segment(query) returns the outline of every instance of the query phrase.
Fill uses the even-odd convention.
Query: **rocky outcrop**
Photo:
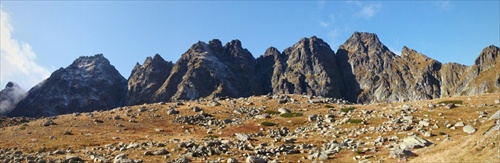
[[[286,49],[281,54],[276,48],[269,48],[264,55],[257,59],[257,76],[259,77],[264,88],[264,93],[293,94],[302,94],[315,95],[340,98],[343,84],[336,60],[335,54],[327,44],[323,40],[314,36],[310,38],[304,38],[294,45]]]
[[[411,90],[407,89],[411,77],[410,70],[405,61],[399,56],[390,51],[386,46],[381,43],[376,35],[371,33],[367,33],[355,32],[344,44],[340,46],[337,52],[340,61],[339,65],[346,85],[350,91],[344,95],[351,101],[362,102],[393,101],[402,101],[410,99],[409,95]]]
[[[143,65],[137,63],[128,79],[128,88],[127,93],[125,97],[125,105],[134,105],[146,103],[151,103],[155,93],[163,84],[170,74],[173,64],[172,62],[168,62],[163,59],[160,55],[156,54],[153,58],[147,57]]]
[[[155,101],[185,100],[189,100],[201,98],[210,98],[223,96],[232,97],[245,97],[261,93],[261,86],[256,82],[258,81],[255,75],[255,60],[249,51],[243,48],[239,40],[234,40],[223,46],[219,40],[215,39],[207,43],[200,41],[192,46],[188,51],[183,54],[173,67],[170,75],[165,82],[155,94]]]
[[[19,102],[26,97],[27,93],[24,89],[20,88],[19,85],[13,82],[8,82],[4,89],[0,91],[0,116],[5,115],[14,109],[18,102]]]
[[[125,92],[126,81],[101,53],[96,55],[88,57],[81,57],[76,60],[69,66],[65,68],[61,68],[52,73],[50,77],[33,88],[29,91],[27,97],[19,103],[13,111],[8,115],[13,116],[20,116],[35,117],[50,116],[78,112],[88,112],[96,110],[105,110],[120,106],[122,98]]]
[[[475,61],[475,64],[470,67],[460,80],[460,82],[458,83],[453,96],[467,95],[465,96],[487,93],[500,92],[500,48],[492,45],[491,45],[482,50],[482,51]]]

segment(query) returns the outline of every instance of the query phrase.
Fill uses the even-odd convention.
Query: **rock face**
[[[500,48],[492,45],[491,45],[482,50],[482,51],[475,61],[475,64],[470,67],[463,75],[454,92],[453,96],[467,95],[465,96],[486,93],[500,92]]]
[[[404,46],[401,56],[396,55],[383,45],[375,34],[355,32],[344,44],[340,46],[337,52],[340,67],[345,84],[349,91],[344,93],[344,96],[351,101],[362,102],[395,101],[400,101],[426,99],[435,97],[439,97],[439,89],[438,70],[442,67],[440,63]]]
[[[168,62],[163,59],[160,55],[156,54],[153,58],[147,57],[143,65],[137,63],[128,79],[128,90],[125,99],[126,102],[125,105],[134,105],[146,103],[151,103],[155,92],[161,87],[170,74],[173,64],[172,62]]]
[[[182,56],[176,63],[172,69],[171,74],[156,93],[155,97],[155,101],[185,100],[189,100],[201,98],[210,98],[223,96],[232,97],[245,97],[262,93],[261,86],[256,82],[258,81],[255,75],[255,60],[251,53],[246,49],[242,48],[240,40],[234,40],[223,46],[219,40],[215,39],[207,43],[201,41],[195,44],[186,52]]]
[[[261,79],[261,83],[265,94],[271,93],[290,94],[305,94],[341,98],[341,89],[344,87],[338,67],[335,54],[327,43],[314,36],[310,38],[303,38],[297,43],[291,47],[287,48],[281,53],[275,48],[271,48],[267,49],[265,54],[257,59],[257,76]]]
[[[61,68],[50,75],[50,77],[33,88],[28,93],[27,97],[19,103],[13,111],[8,115],[13,116],[22,116],[33,117],[50,116],[78,112],[89,112],[95,110],[100,110],[111,109],[121,105],[121,100],[125,92],[126,81],[101,53],[90,57],[81,57],[76,60],[69,66],[65,68]]]
[[[26,91],[19,87],[20,86],[13,82],[8,82],[4,89],[0,91],[0,116],[4,115],[8,113],[14,109],[18,102],[19,102],[26,97],[27,93]]]

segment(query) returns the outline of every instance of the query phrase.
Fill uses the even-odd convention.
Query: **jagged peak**
[[[485,65],[485,66],[494,64],[495,61],[498,57],[499,59],[500,52],[500,48],[494,45],[490,45],[488,46],[482,50],[480,54],[475,61],[475,65]]]
[[[93,56],[82,56],[75,60],[69,67],[76,67],[82,69],[87,69],[92,68],[96,66],[100,67],[103,66],[109,66],[111,65],[108,59],[105,58],[103,54],[97,54]]]
[[[264,56],[270,56],[278,54],[280,54],[280,52],[277,48],[273,47],[268,47],[270,48],[267,48],[264,54]]]
[[[227,43],[226,44],[225,46],[226,48],[233,47],[236,49],[243,49],[242,46],[242,44],[240,40],[236,39],[233,40]]]
[[[406,47],[408,46],[403,46],[401,54],[401,57],[407,59],[416,59],[431,60],[435,60],[431,58],[413,49]]]

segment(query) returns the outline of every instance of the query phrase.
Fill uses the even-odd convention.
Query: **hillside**
[[[338,100],[305,95],[275,95],[253,96],[246,98],[217,98],[210,100],[181,101],[173,103],[159,103],[120,107],[106,111],[67,114],[37,119],[13,118],[1,118],[0,162],[18,161],[25,162],[33,161],[102,162],[248,162],[280,162],[291,161],[312,162],[313,160],[327,162],[397,162],[403,160],[418,162],[499,162],[500,126],[500,94],[496,93],[400,103],[374,103],[365,105],[344,103]],[[470,134],[463,132],[471,128]]]

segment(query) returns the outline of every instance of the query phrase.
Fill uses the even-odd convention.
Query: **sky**
[[[136,63],[142,64],[147,57],[159,53],[165,60],[175,62],[197,41],[208,41],[219,38],[224,44],[234,39],[241,40],[243,47],[248,49],[256,58],[264,53],[266,49],[272,46],[282,51],[294,44],[304,37],[316,36],[323,39],[335,52],[355,31],[376,33],[383,44],[396,54],[400,54],[404,45],[443,63],[455,62],[471,66],[482,49],[490,45],[500,46],[500,1],[495,0],[489,1],[145,1],[9,1],[1,0],[0,4],[1,12],[1,37],[0,88],[4,87],[8,81],[14,81],[27,90],[49,76],[60,67],[68,67],[78,56],[89,56],[102,53],[117,69],[127,79]]]

